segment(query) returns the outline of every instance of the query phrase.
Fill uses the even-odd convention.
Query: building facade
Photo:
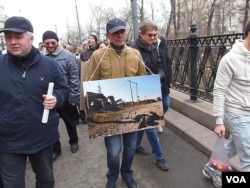
[[[0,30],[2,30],[4,26],[4,23],[7,18],[7,17],[4,13],[4,7],[0,5]],[[6,48],[5,45],[4,37],[3,33],[0,33],[0,49],[3,50]]]

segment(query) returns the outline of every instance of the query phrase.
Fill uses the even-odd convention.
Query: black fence
[[[197,98],[211,102],[213,101],[213,88],[217,70],[220,60],[225,53],[230,50],[237,39],[243,39],[243,33],[230,34],[224,35],[219,35],[203,37],[198,37],[196,33],[196,26],[191,24],[190,31],[191,31],[190,35],[187,39],[167,40],[168,52],[171,59],[172,64],[173,78],[173,84],[172,89],[174,89],[186,93],[190,95],[190,100],[196,101]]]

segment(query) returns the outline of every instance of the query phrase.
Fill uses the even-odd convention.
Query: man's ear
[[[138,36],[141,38],[143,34],[140,32],[139,31]]]

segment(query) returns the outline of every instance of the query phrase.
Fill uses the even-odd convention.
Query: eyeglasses
[[[152,38],[150,37],[156,37],[158,34],[159,33],[151,34],[146,33],[148,37]]]
[[[50,44],[54,46],[55,44],[56,46],[56,42],[52,41],[50,42],[46,42],[45,45],[47,46],[51,45]]]

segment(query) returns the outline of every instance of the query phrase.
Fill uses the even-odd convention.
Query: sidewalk
[[[134,176],[138,184],[139,188],[206,188],[213,188],[213,184],[203,177],[201,172],[204,165],[208,160],[216,138],[215,134],[211,129],[209,124],[214,125],[211,121],[211,104],[207,104],[203,101],[194,104],[187,100],[187,95],[180,93],[172,92],[172,99],[171,104],[180,111],[187,113],[186,116],[170,108],[165,117],[167,127],[164,127],[164,134],[159,135],[163,151],[171,169],[167,172],[163,172],[158,169],[153,162],[151,151],[146,135],[144,135],[142,142],[143,147],[151,153],[148,156],[136,155],[132,167],[135,171]],[[106,159],[106,151],[103,138],[95,139],[89,139],[88,134],[88,125],[79,123],[78,128],[80,150],[76,153],[71,153],[66,129],[61,119],[59,129],[61,137],[62,153],[54,163],[54,172],[56,181],[55,188],[104,188],[106,184],[106,175],[107,170]],[[34,188],[34,175],[28,163],[26,175],[26,188]],[[233,167],[239,171],[239,162],[236,157],[231,161]],[[124,188],[126,187],[119,176],[117,184],[117,188]],[[187,117],[193,115],[196,117],[197,121]],[[198,123],[196,121],[204,122],[204,125]],[[204,126],[206,123],[207,127]]]
[[[210,156],[216,140],[218,136],[214,132],[215,123],[215,119],[212,113],[212,107],[213,107],[212,103],[204,101],[199,99],[195,102],[189,100],[189,95],[179,92],[175,90],[171,90],[171,107],[165,115],[165,119],[167,124],[169,128],[188,142],[204,153],[208,156]],[[237,155],[230,160],[230,161],[233,168],[238,171],[240,170],[240,163]]]
[[[133,163],[134,177],[138,184],[138,188],[209,188],[213,188],[213,184],[203,177],[202,173],[203,165],[207,162],[208,158],[205,154],[201,152],[194,147],[168,128],[169,127],[164,127],[164,133],[159,135],[160,140],[162,144],[163,151],[169,164],[170,168],[169,172],[164,172],[158,169],[153,162],[151,151],[146,135],[144,135],[142,142],[143,147],[150,152],[150,155],[145,156],[141,155],[136,155]],[[62,149],[62,154],[54,163],[54,172],[56,181],[55,188],[105,188],[106,182],[106,177],[105,175],[107,171],[106,160],[106,150],[104,144],[103,138],[89,140],[88,135],[88,129],[87,125],[81,124],[78,125],[79,142],[80,148],[77,153],[71,153],[65,126],[61,123],[59,127],[60,129]],[[34,173],[32,172],[30,164],[28,164],[26,174],[26,188],[34,188]],[[119,177],[117,184],[117,188],[126,188],[126,186]],[[193,173],[187,173],[191,171]]]
[[[62,147],[62,154],[57,159],[54,163],[54,173],[56,180],[56,188],[99,188],[103,187],[106,183],[106,179],[105,175],[106,171],[106,163],[105,165],[106,157],[105,148],[103,138],[90,140],[88,137],[88,130],[87,125],[83,124],[78,124],[79,147],[80,147],[77,153],[71,153],[70,149],[70,145],[68,143],[68,136],[66,130],[67,129],[60,118],[60,123],[59,127],[61,139],[60,139]],[[34,188],[34,174],[31,170],[31,166],[29,164],[27,167],[26,177],[27,181],[26,182],[27,188]]]

